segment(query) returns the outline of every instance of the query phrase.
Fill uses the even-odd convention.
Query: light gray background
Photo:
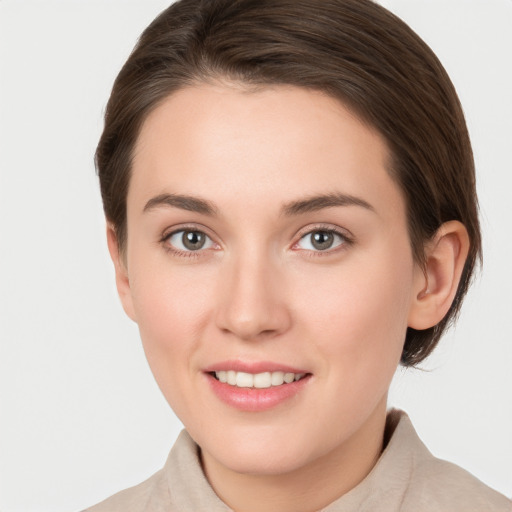
[[[112,267],[107,254],[99,192],[91,157],[102,127],[102,112],[114,78],[143,28],[169,3],[163,0],[0,0],[0,508],[3,512],[72,511],[92,504],[121,489],[143,480],[162,465],[180,427],[154,382],[140,346],[136,326],[125,318],[116,296]],[[424,367],[432,371],[398,371],[389,402],[407,410],[424,441],[436,455],[458,463],[500,491],[512,497],[512,340],[510,335],[512,227],[510,150],[512,146],[512,0],[390,0],[383,3],[408,22],[430,44],[450,72],[465,108],[476,156],[485,246],[485,268],[467,300],[457,328],[451,331]]]

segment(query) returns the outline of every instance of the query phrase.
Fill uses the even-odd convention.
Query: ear
[[[465,227],[460,221],[450,221],[441,225],[433,238],[425,247],[426,264],[424,268],[417,266],[415,278],[413,302],[409,313],[408,326],[418,330],[426,329],[434,326],[442,320],[449,310],[456,294],[459,283],[470,246],[469,237]]]
[[[124,310],[131,319],[136,322],[136,318],[134,310],[129,277],[126,262],[120,249],[115,229],[111,223],[107,223],[107,241],[109,252],[115,268],[116,287]]]

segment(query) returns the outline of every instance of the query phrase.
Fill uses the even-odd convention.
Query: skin
[[[426,246],[427,264],[423,270],[414,261],[408,236],[404,197],[386,169],[389,153],[383,138],[335,100],[320,93],[292,87],[277,87],[254,91],[230,83],[188,87],[173,94],[147,117],[137,142],[127,202],[128,234],[126,250],[120,253],[112,226],[108,228],[109,247],[116,267],[117,288],[127,314],[138,324],[149,364],[166,399],[200,447],[204,472],[219,497],[236,511],[306,511],[319,510],[361,482],[374,465],[382,450],[388,388],[399,361],[407,327],[427,328],[442,319],[452,301],[469,245],[464,227],[458,222],[446,223]],[[234,359],[246,362],[270,361],[304,369],[311,375],[299,394],[265,412],[244,412],[222,402],[211,390],[204,369],[212,364]],[[336,193],[358,201],[309,211],[285,211],[288,205],[316,196]],[[209,237],[204,249],[179,253],[181,235],[167,236],[184,228],[201,231]],[[163,194],[190,196],[206,201],[215,214],[160,203]],[[311,243],[310,232],[337,230],[332,248],[318,251]]]

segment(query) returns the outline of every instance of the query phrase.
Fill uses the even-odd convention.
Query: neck
[[[382,451],[386,418],[386,401],[384,400],[355,434],[326,455],[312,461],[306,465],[283,474],[249,474],[235,472],[217,462],[206,453],[202,454],[203,466],[207,477],[217,495],[232,509],[237,512],[304,512],[310,512],[322,509],[357,486],[368,474],[376,463]]]

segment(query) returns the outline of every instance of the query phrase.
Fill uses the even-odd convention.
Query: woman
[[[234,510],[325,511],[346,510],[510,510],[510,502],[459,468],[434,458],[423,446],[404,412],[387,410],[387,394],[396,366],[416,366],[427,357],[459,310],[481,250],[472,154],[463,114],[453,86],[434,54],[405,24],[378,5],[366,0],[294,1],[219,1],[181,0],[165,11],[148,27],[116,80],[105,116],[105,127],[96,155],[118,292],[127,315],[137,322],[148,361],[163,394],[185,426],[163,470],[139,486],[126,490],[89,510]]]

